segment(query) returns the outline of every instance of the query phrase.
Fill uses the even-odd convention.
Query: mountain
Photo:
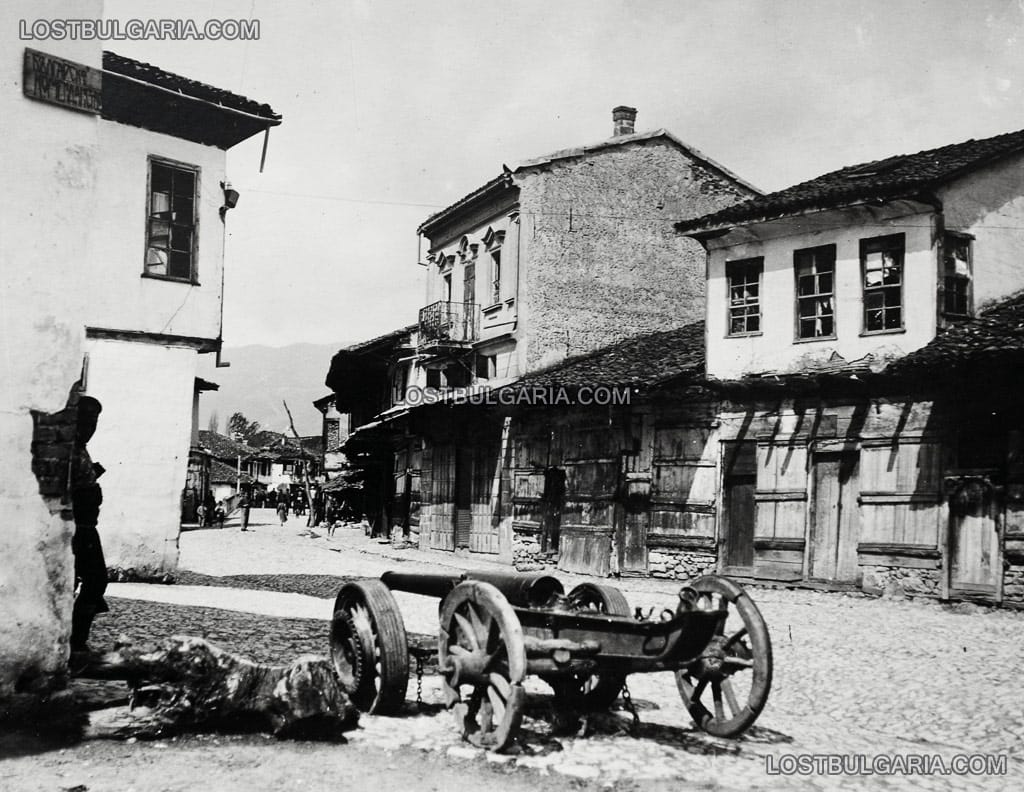
[[[215,355],[201,355],[198,376],[219,385],[219,391],[205,392],[200,396],[199,427],[207,430],[211,413],[217,412],[219,432],[226,433],[227,421],[233,413],[240,412],[250,421],[257,421],[262,428],[291,435],[288,418],[283,405],[286,401],[294,419],[296,429],[302,436],[317,435],[321,432],[321,414],[311,403],[330,392],[323,383],[333,356],[342,345],[299,343],[281,347],[255,345],[224,347],[221,358],[231,367],[215,368]]]

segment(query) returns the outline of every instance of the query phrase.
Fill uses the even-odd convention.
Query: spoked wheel
[[[556,706],[567,706],[585,711],[607,710],[617,698],[625,683],[626,675],[605,671],[598,671],[588,676],[575,675],[547,680],[555,692]],[[617,616],[629,616],[631,612],[628,602],[622,593],[616,588],[590,583],[582,583],[571,590],[566,597],[566,607],[576,611]]]
[[[702,610],[725,610],[725,616],[701,656],[687,667],[676,672],[677,685],[684,704],[698,727],[711,734],[722,737],[737,736],[754,723],[765,705],[770,689],[772,673],[772,655],[770,639],[764,619],[748,594],[737,584],[725,578],[711,575],[699,578],[690,585],[699,594],[692,608]]]
[[[478,746],[499,752],[512,744],[521,722],[526,698],[522,685],[526,672],[526,656],[522,631],[516,614],[504,596],[493,585],[480,581],[466,581],[457,586],[443,601],[440,615],[439,654],[439,669],[444,676],[444,690],[448,706],[454,710],[457,725],[464,739]]]
[[[409,668],[407,637],[398,607],[389,589],[379,580],[364,580],[343,585],[336,599],[331,629],[331,653],[335,668],[353,702],[361,711],[384,715],[395,714],[402,708],[408,684]]]

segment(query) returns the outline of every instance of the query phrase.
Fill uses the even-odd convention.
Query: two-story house
[[[500,471],[513,434],[503,418],[486,411],[476,420],[449,420],[440,412],[416,409],[427,394],[462,388],[496,388],[523,376],[634,336],[684,325],[703,317],[704,259],[700,246],[674,233],[671,224],[680,216],[697,216],[759,194],[757,190],[667,131],[635,132],[636,109],[622,106],[613,109],[613,136],[596,144],[569,149],[519,163],[426,220],[417,230],[426,240],[426,300],[416,327],[386,361],[370,348],[343,351],[335,358],[326,384],[337,392],[340,411],[356,398],[344,395],[360,382],[338,364],[356,356],[388,376],[372,444],[356,418],[346,449],[365,446],[362,464],[374,464],[384,525],[395,526],[425,547],[492,554],[510,560],[513,553],[513,520],[498,509]],[[564,547],[583,540],[569,524],[562,533]]]
[[[176,567],[182,496],[187,482],[198,356],[220,350],[225,215],[239,198],[226,178],[226,149],[281,122],[269,106],[105,51],[101,41],[69,38],[22,48],[7,47],[0,58],[0,117],[4,117],[3,160],[6,187],[0,200],[4,296],[0,319],[4,366],[0,396],[0,516],[7,527],[0,542],[0,700],[15,690],[41,691],[65,678],[73,587],[71,540],[73,529],[67,490],[77,400],[83,391],[104,404],[98,430],[89,447],[93,459],[104,464],[101,530],[108,564],[145,575],[162,575]],[[13,30],[20,18],[63,18],[67,9],[57,2],[4,4],[4,26]],[[75,12],[84,18],[103,19],[102,2],[83,3]]]
[[[1004,507],[1001,491],[1020,472],[1007,462],[1014,446],[1008,435],[1021,427],[1004,389],[980,394],[973,383],[932,372],[927,379],[894,378],[901,359],[962,324],[969,328],[980,308],[1024,288],[1024,131],[849,167],[675,226],[707,247],[707,374],[727,399],[720,414],[722,497],[719,527],[725,571],[765,578],[814,581],[942,596],[974,596],[995,601],[1002,597]],[[961,509],[954,492],[978,485],[987,491],[982,501]]]

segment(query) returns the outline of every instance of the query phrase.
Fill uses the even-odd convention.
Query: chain
[[[417,709],[421,711],[423,706],[422,693],[422,687],[424,671],[424,665],[422,657],[419,654],[415,655],[416,663],[416,675],[417,679],[416,698]]]
[[[627,683],[624,680],[621,695],[625,709],[632,717],[631,733],[635,733],[639,730],[640,721],[638,713],[635,706]]]

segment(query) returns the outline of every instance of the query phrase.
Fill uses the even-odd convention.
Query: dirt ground
[[[75,730],[54,724],[19,734],[0,734],[0,791],[103,792],[335,790],[341,788],[392,790],[525,789],[702,790],[934,790],[940,792],[1020,788],[1024,772],[1024,689],[1018,667],[1022,614],[934,603],[879,600],[846,594],[758,588],[752,592],[771,629],[775,668],[772,696],[758,724],[738,741],[717,740],[694,729],[684,711],[670,675],[634,675],[629,684],[643,723],[633,735],[613,729],[583,737],[554,735],[550,729],[550,690],[532,688],[518,756],[496,756],[462,743],[448,713],[441,712],[438,679],[429,667],[423,680],[423,712],[414,703],[415,679],[411,681],[407,710],[399,718],[365,717],[346,743],[281,742],[265,735],[193,735],[149,741],[76,741],[59,736]],[[171,634],[195,635],[260,662],[283,663],[305,653],[325,654],[334,594],[341,583],[356,576],[376,577],[384,570],[445,571],[482,560],[380,545],[352,527],[330,538],[308,532],[302,524],[260,524],[258,511],[254,531],[194,531],[181,536],[181,573],[175,586],[112,585],[111,612],[98,620],[91,641],[104,648],[123,636],[136,644]],[[957,754],[1006,756],[1009,766],[999,775],[792,776],[768,773],[765,761],[785,755],[922,755],[947,758]],[[437,631],[437,601],[399,593],[399,604],[407,630],[423,638]],[[632,604],[646,608],[673,601],[676,583],[633,578],[617,582]],[[561,575],[568,588],[577,581]]]
[[[284,792],[288,790],[373,790],[377,792],[441,791],[501,789],[510,792],[536,792],[539,777],[526,769],[510,770],[506,766],[454,760],[449,755],[430,755],[421,751],[391,752],[359,746],[277,741],[267,736],[194,736],[163,741],[126,743],[106,741],[91,741],[71,747],[34,752],[0,762],[0,788],[7,792]],[[545,789],[614,789],[626,792],[640,787],[622,780],[613,784],[590,783],[561,778],[544,778]],[[661,784],[644,783],[643,789],[678,789],[678,781]]]

